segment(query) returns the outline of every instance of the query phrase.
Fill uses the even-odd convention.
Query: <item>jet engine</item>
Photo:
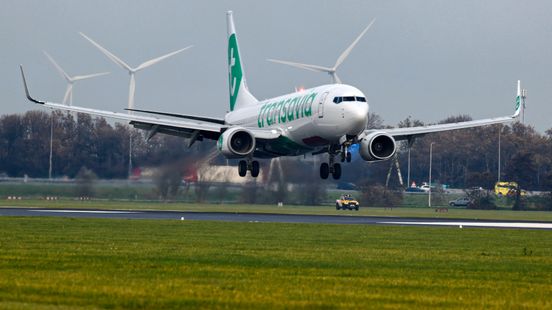
[[[221,134],[217,143],[217,148],[225,157],[230,158],[239,158],[244,157],[252,153],[255,149],[256,144],[255,142],[255,138],[252,132],[244,128],[240,127],[234,127],[230,128]]]
[[[395,154],[396,150],[396,146],[395,139],[391,136],[383,132],[374,132],[369,134],[364,138],[362,140],[360,144],[360,154],[363,159],[367,161],[374,161],[385,160],[391,158]]]

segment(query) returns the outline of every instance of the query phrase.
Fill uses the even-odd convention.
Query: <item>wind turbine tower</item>
[[[144,62],[136,67],[133,68],[102,46],[84,34],[85,33],[80,32],[81,37],[82,36],[97,48],[112,61],[123,69],[129,73],[130,77],[129,87],[128,106],[129,114],[131,114],[134,107],[135,83],[135,74],[140,71],[170,57],[182,52],[192,47],[193,46],[189,46],[167,54]],[[129,158],[128,175],[130,179],[132,172],[132,134],[129,130]]]

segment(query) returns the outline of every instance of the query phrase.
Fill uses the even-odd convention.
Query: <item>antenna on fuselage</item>
[[[323,72],[328,73],[331,77],[333,83],[341,84],[342,83],[341,79],[337,76],[336,72],[338,68],[348,56],[359,41],[363,36],[371,27],[374,23],[376,19],[373,19],[370,23],[353,42],[347,49],[341,53],[333,67],[327,67],[316,65],[300,63],[293,62],[281,60],[271,59],[266,59],[271,62],[272,62],[291,66],[316,72]]]

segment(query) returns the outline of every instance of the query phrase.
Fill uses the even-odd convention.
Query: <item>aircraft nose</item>
[[[347,134],[352,135],[357,135],[362,132],[365,128],[367,122],[368,114],[368,104],[365,102],[355,102],[347,106],[346,111],[346,116],[349,127],[347,133]]]

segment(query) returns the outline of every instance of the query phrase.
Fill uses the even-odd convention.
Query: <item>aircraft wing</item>
[[[197,139],[200,135],[203,137],[216,140],[227,126],[217,123],[204,121],[181,119],[175,119],[163,118],[152,116],[135,115],[88,108],[76,106],[70,106],[62,104],[37,100],[31,97],[28,88],[22,66],[21,71],[27,99],[37,104],[51,109],[58,110],[81,113],[127,121],[136,128],[142,129],[150,131],[149,138],[158,133],[163,133],[190,138]]]
[[[494,118],[461,122],[453,123],[431,125],[415,127],[394,128],[388,129],[377,130],[371,129],[364,132],[367,133],[377,131],[382,131],[387,133],[392,136],[397,140],[403,140],[408,139],[412,137],[432,133],[446,131],[461,129],[477,127],[489,125],[496,124],[508,123],[513,121],[517,118],[511,117],[497,117],[499,118]]]
[[[510,116],[492,118],[460,122],[422,126],[398,128],[382,129],[373,129],[365,130],[363,134],[361,134],[361,138],[373,132],[384,132],[392,136],[396,140],[405,140],[414,137],[431,133],[441,132],[445,131],[461,129],[479,127],[488,125],[508,123],[515,121],[519,117],[522,106],[521,104],[517,104],[515,113]]]
[[[52,102],[40,101],[31,97],[28,88],[22,66],[20,67],[27,99],[37,104],[51,109],[64,111],[81,113],[127,121],[136,128],[149,131],[148,139],[152,137],[157,133],[160,133],[183,137],[191,139],[189,145],[193,144],[197,140],[204,138],[215,140],[231,125],[224,124],[224,120],[186,115],[182,115],[142,110],[135,110],[138,112],[169,116],[179,118],[177,119],[163,118],[155,116],[150,116],[138,115],[108,111],[75,106],[70,106]],[[274,130],[254,128],[248,128],[255,136],[255,138],[268,140],[278,138],[281,134],[281,132]]]

